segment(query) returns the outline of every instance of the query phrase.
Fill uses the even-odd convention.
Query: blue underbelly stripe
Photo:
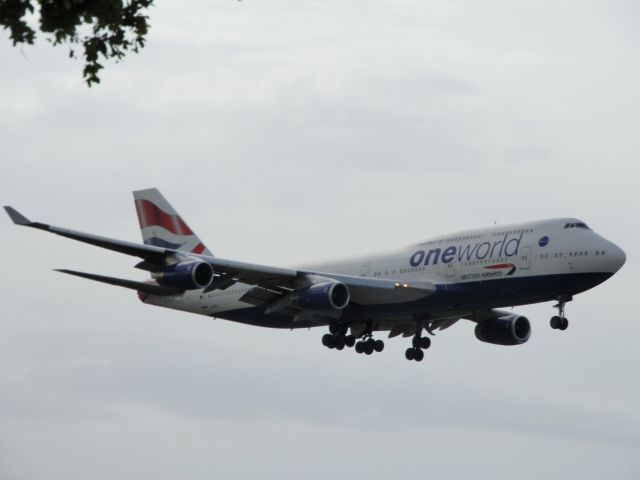
[[[522,305],[550,301],[559,295],[574,295],[590,289],[610,278],[613,273],[573,273],[567,274],[547,275],[497,279],[473,282],[436,285],[436,294],[422,299],[406,303],[359,306],[348,306],[341,318],[349,323],[382,316],[435,313],[456,309],[480,309]],[[305,328],[319,324],[303,321],[294,323],[291,316],[279,314],[265,315],[262,307],[248,307],[214,314],[212,316],[242,323],[275,328]]]

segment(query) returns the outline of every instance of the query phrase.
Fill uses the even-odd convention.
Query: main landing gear
[[[354,334],[347,335],[348,326],[342,325],[333,322],[329,327],[330,333],[325,334],[322,338],[323,345],[331,349],[343,350],[346,347],[355,347],[356,353],[370,355],[374,352],[382,352],[384,348],[384,343],[381,339],[372,339],[372,330],[369,326],[362,336],[362,340],[356,341]]]
[[[354,346],[355,342],[355,337],[352,335],[346,335],[326,333],[322,338],[323,345],[331,349],[343,350],[346,346],[350,348]]]
[[[379,339],[376,340],[369,336],[368,338],[358,341],[355,345],[355,349],[357,353],[362,354],[370,355],[374,352],[382,352],[384,348],[384,342]]]
[[[428,349],[431,345],[431,341],[429,337],[422,337],[421,334],[422,329],[421,327],[412,340],[412,347],[408,348],[405,353],[406,360],[414,360],[418,362],[422,361],[424,357],[424,350]]]
[[[554,316],[550,319],[550,325],[552,329],[558,329],[562,331],[567,330],[569,322],[565,316],[565,306],[566,302],[571,301],[573,297],[569,296],[562,296],[558,298],[558,302],[553,308],[558,308],[558,315]]]

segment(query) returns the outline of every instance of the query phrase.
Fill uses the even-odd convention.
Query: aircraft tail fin
[[[144,244],[199,254],[213,256],[200,239],[189,227],[156,187],[133,192],[136,209]]]

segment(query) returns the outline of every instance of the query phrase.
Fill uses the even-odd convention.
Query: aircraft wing
[[[42,230],[79,241],[122,253],[142,258],[153,263],[160,262],[168,254],[173,253],[169,249],[113,239],[91,234],[58,227],[43,223],[30,221],[16,210],[9,206],[5,206],[4,208],[14,223],[21,226],[25,226]]]
[[[410,315],[383,319],[377,319],[375,329],[381,331],[389,331],[389,338],[401,335],[405,337],[412,336],[418,332],[417,327],[424,327],[430,334],[435,335],[435,331],[442,331],[452,326],[461,320],[467,320],[477,323],[481,323],[488,320],[513,314],[513,312],[496,309],[474,309],[472,310],[461,310],[436,314],[417,323],[415,317]]]
[[[205,291],[224,289],[238,282],[257,286],[249,292],[254,297],[251,302],[248,297],[244,300],[250,303],[261,305],[301,287],[319,281],[335,280],[343,283],[349,287],[352,301],[361,304],[398,302],[415,300],[435,293],[435,284],[425,281],[404,281],[343,275],[320,272],[314,272],[249,263],[205,255],[200,255],[167,248],[141,244],[119,240],[31,221],[10,206],[4,206],[6,211],[15,224],[38,229],[110,250],[141,258],[143,261],[135,266],[144,270],[153,271],[187,258],[197,258],[210,264],[217,275],[213,282]]]
[[[435,283],[423,280],[401,281],[390,279],[375,278],[352,276],[318,272],[302,272],[311,275],[329,278],[342,282],[349,287],[352,301],[362,305],[373,304],[378,304],[413,301],[434,294],[436,290]]]

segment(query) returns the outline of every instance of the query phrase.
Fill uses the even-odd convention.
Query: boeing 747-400
[[[135,290],[144,303],[258,326],[290,329],[314,327],[328,328],[321,341],[326,347],[339,350],[349,347],[367,355],[384,350],[383,340],[374,338],[377,332],[388,332],[388,337],[411,337],[411,344],[405,354],[408,360],[421,361],[432,340],[424,334],[447,329],[463,318],[476,323],[475,334],[480,341],[501,345],[518,345],[527,341],[532,331],[527,317],[498,308],[556,300],[558,313],[550,319],[551,328],[566,330],[565,304],[575,296],[604,282],[622,267],[626,259],[624,252],[613,243],[594,232],[581,219],[559,218],[469,230],[440,236],[384,253],[359,256],[298,266],[274,267],[221,258],[212,254],[156,188],[134,192],[134,199],[144,244],[117,240],[31,221],[11,207],[4,207],[14,223],[43,230],[76,240],[139,258],[136,268],[149,272],[150,280],[136,281],[70,270],[58,270],[68,274]]]

